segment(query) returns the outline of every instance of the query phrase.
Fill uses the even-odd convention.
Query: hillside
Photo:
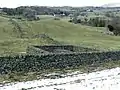
[[[99,28],[87,26],[78,25],[70,23],[65,20],[54,20],[52,17],[45,19],[44,18],[38,21],[29,21],[14,19],[10,19],[5,17],[1,17],[0,15],[0,23],[1,21],[0,28],[0,54],[4,54],[9,53],[7,54],[16,53],[24,53],[28,45],[37,45],[52,44],[56,44],[56,42],[71,44],[75,44],[79,45],[86,46],[103,49],[119,49],[120,47],[120,41],[119,43],[120,37],[118,36],[111,36],[103,33],[105,30],[105,28]],[[45,35],[44,34],[49,36],[49,38],[46,37],[42,38],[41,35]]]

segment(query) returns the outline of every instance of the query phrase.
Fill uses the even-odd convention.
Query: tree
[[[110,13],[106,12],[108,13],[105,13],[105,16],[110,17],[111,17]]]
[[[27,8],[24,12],[23,14],[25,18],[27,18],[29,20],[35,20],[36,18],[36,11],[29,8]]]
[[[117,35],[115,36],[120,35],[120,18],[118,17],[116,17],[114,18],[110,21],[108,23],[107,27],[109,30],[109,31],[114,33],[114,35]]]
[[[75,16],[72,20],[73,23],[76,24],[77,24],[77,17]]]
[[[90,26],[101,27],[105,27],[106,23],[106,20],[104,18],[100,17],[93,17],[95,18],[90,18],[90,21],[89,19],[88,23]]]

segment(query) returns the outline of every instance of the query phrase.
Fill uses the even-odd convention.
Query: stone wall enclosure
[[[63,49],[62,53],[60,53],[60,49],[61,47],[59,46],[54,47],[52,46],[46,50],[46,47],[41,47],[44,49],[40,49],[38,48],[42,48],[38,46],[37,48],[32,46],[33,47],[28,47],[27,52],[29,54],[25,55],[9,56],[4,57],[0,57],[0,74],[5,74],[13,72],[31,72],[40,71],[46,69],[61,69],[71,67],[76,67],[82,65],[89,65],[103,63],[109,61],[116,60],[120,60],[120,51],[99,51],[91,49],[85,50],[88,48],[80,49],[84,51],[80,52],[79,53],[80,48],[80,46],[78,51],[72,47],[71,46],[64,48],[63,46],[62,49]],[[56,48],[58,49],[57,53],[55,53]],[[70,50],[68,49],[69,47],[70,49]],[[66,51],[64,51],[65,48]],[[51,48],[52,50],[49,49]],[[53,52],[50,52],[51,51]]]

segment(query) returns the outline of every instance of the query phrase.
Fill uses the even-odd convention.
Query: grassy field
[[[94,27],[77,24],[73,24],[68,22],[67,19],[62,18],[61,20],[54,20],[54,17],[49,16],[45,15],[47,16],[39,16],[42,18],[38,21],[29,21],[14,19],[11,20],[10,17],[4,17],[0,16],[0,55],[8,54],[12,54],[25,53],[26,49],[29,45],[41,45],[56,44],[56,42],[67,44],[71,44],[84,46],[86,47],[97,48],[103,50],[120,50],[120,44],[119,39],[120,41],[120,36],[114,36],[105,34],[106,30],[106,28]],[[81,66],[77,68],[72,69],[56,70],[47,70],[39,72],[22,73],[22,72],[11,73],[7,75],[0,75],[0,82],[4,81],[8,82],[15,81],[24,81],[33,80],[37,79],[44,78],[44,74],[52,72],[56,72],[65,73],[74,70],[79,70],[83,72],[85,71],[88,72],[98,70],[102,70],[108,68],[120,67],[120,61],[110,61],[100,65],[94,66]],[[50,37],[45,37],[43,38],[38,36],[42,34],[43,35],[45,34],[49,36]]]
[[[69,44],[81,45],[83,46],[96,48],[103,49],[109,49],[116,50],[120,49],[120,44],[119,39],[120,41],[120,36],[112,36],[102,33],[105,32],[105,28],[99,28],[87,26],[73,24],[68,22],[65,20],[55,20],[49,16],[42,16],[41,15],[42,19],[38,21],[25,21],[14,19],[11,21],[9,18],[3,17],[0,16],[0,54],[13,53],[17,53],[24,52],[28,45],[39,45],[50,44],[54,44],[54,41],[46,39],[47,38],[32,38],[36,35],[42,34],[46,34],[50,37],[59,42],[61,42]],[[21,38],[20,36],[21,34]]]

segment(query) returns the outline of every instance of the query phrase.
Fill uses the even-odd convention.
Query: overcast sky
[[[11,7],[24,6],[29,5],[29,6],[33,5],[42,6],[100,6],[104,4],[111,3],[115,3],[119,2],[120,4],[120,0],[0,0],[0,7]]]

